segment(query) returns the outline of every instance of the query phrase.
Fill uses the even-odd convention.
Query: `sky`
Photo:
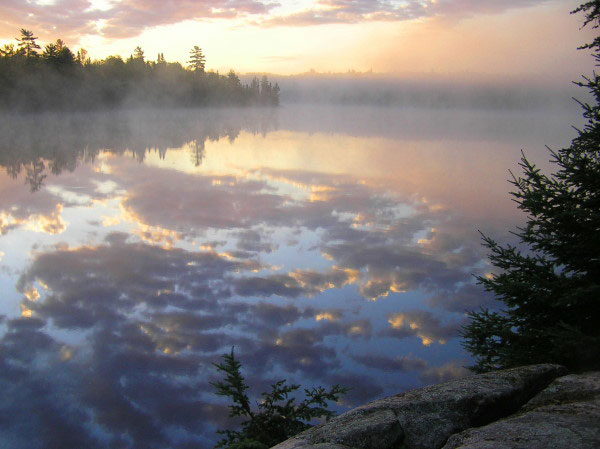
[[[580,31],[582,16],[569,14],[582,0],[0,0],[0,44],[13,42],[20,28],[31,29],[43,44],[61,38],[73,49],[84,47],[94,60],[117,54],[128,57],[139,44],[149,60],[162,52],[167,60],[186,63],[190,49],[196,44],[204,50],[208,69],[221,71],[264,72],[286,75],[315,71],[324,72],[370,71],[398,76],[432,75],[451,78],[517,79],[568,82],[589,71],[592,58],[585,52],[577,52],[575,48],[591,38],[591,30]]]

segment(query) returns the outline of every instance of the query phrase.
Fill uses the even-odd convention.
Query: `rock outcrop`
[[[600,372],[577,375],[570,375],[558,378],[525,405],[517,414],[482,427],[470,429],[450,437],[443,449],[510,449],[514,448],[547,449],[600,448]]]
[[[600,448],[600,372],[581,375],[566,375],[566,370],[562,366],[545,364],[522,367],[468,377],[407,392],[375,401],[349,411],[323,424],[312,428],[276,446],[276,449],[445,449],[568,448]]]

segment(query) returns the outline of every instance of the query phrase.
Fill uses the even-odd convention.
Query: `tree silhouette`
[[[64,43],[60,38],[55,43],[51,43],[45,46],[45,48],[42,57],[47,63],[57,68],[66,67],[74,65],[76,61],[76,57],[68,47]]]
[[[21,37],[15,39],[19,42],[18,47],[22,50],[27,58],[37,56],[37,51],[41,47],[36,43],[37,37],[33,36],[33,32],[22,28],[20,29]]]
[[[300,385],[287,385],[285,380],[281,380],[272,385],[269,393],[262,393],[257,412],[252,410],[249,399],[245,392],[249,388],[241,372],[241,363],[235,358],[233,347],[230,354],[222,355],[223,363],[213,364],[225,376],[225,380],[211,383],[217,389],[216,394],[230,398],[232,404],[229,405],[229,417],[242,417],[246,419],[241,425],[241,431],[230,430],[218,431],[226,437],[217,443],[216,448],[224,447],[228,449],[267,449],[311,427],[310,421],[316,418],[323,418],[328,419],[335,414],[329,410],[327,401],[336,401],[348,390],[336,384],[328,391],[321,387],[304,390],[306,398],[298,403],[290,395],[299,389]]]
[[[35,158],[30,164],[26,165],[26,173],[25,182],[30,185],[30,190],[32,193],[40,190],[43,185],[43,181],[48,176],[44,173],[45,171],[45,165],[44,161],[40,158]]]
[[[42,56],[44,59],[51,60],[56,59],[58,52],[57,46],[53,43],[49,43],[51,44],[46,45],[43,53]]]
[[[192,48],[190,52],[190,58],[188,64],[189,68],[195,72],[199,72],[203,73],[205,70],[205,61],[206,63],[205,57],[201,48],[197,45]]]
[[[201,138],[191,141],[191,160],[195,167],[199,167],[201,165],[204,158],[206,154],[205,145],[205,138]]]
[[[76,56],[76,60],[80,65],[84,65],[91,62],[87,56],[88,53],[86,49],[82,48],[80,48],[77,52]]]
[[[227,76],[230,86],[235,87],[239,87],[241,84],[240,80],[238,76],[235,72],[234,70],[230,70]]]
[[[527,250],[521,250],[511,245],[502,246],[490,238],[484,236],[484,245],[491,251],[490,261],[500,271],[490,277],[478,277],[479,282],[505,304],[505,309],[499,313],[486,310],[469,313],[470,323],[463,329],[464,347],[476,357],[476,365],[471,369],[480,372],[526,364],[550,362],[562,364],[573,370],[596,369],[600,367],[600,76],[594,75],[577,84],[590,90],[594,98],[594,105],[582,104],[586,125],[568,147],[557,152],[551,152],[552,161],[559,169],[547,176],[523,155],[520,164],[523,173],[522,177],[513,177],[511,184],[517,189],[512,194],[520,209],[528,214],[527,224],[514,233]],[[586,25],[590,23],[596,29],[600,24],[600,0],[596,0],[582,5],[573,12],[586,12]],[[597,65],[600,65],[600,38],[582,47],[593,49]]]
[[[0,49],[0,56],[9,58],[13,56],[15,53],[14,44],[10,43],[12,44],[6,44],[1,48]]]
[[[140,60],[143,62],[145,57],[143,49],[139,46],[137,46],[134,50],[134,52],[132,58],[136,60]]]
[[[146,62],[144,52],[140,46],[136,47],[126,62],[119,56],[109,56],[102,60],[91,60],[83,48],[75,55],[61,38],[46,45],[40,59],[36,58],[38,46],[32,31],[21,29],[22,36],[15,45],[6,43],[0,50],[0,109],[15,111],[72,110],[102,109],[124,105],[133,106],[183,106],[190,107],[222,104],[233,105],[276,105],[277,92],[268,80],[263,80],[265,96],[260,96],[260,83],[257,79],[253,80],[251,88],[241,83],[234,71],[225,76],[210,71],[205,73],[205,58],[199,46],[192,48],[189,71],[179,63],[168,63],[161,52],[156,61]]]

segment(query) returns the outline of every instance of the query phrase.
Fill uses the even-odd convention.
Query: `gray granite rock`
[[[291,439],[276,446],[277,449],[313,449],[317,447],[327,448],[378,449],[396,448],[411,449],[437,449],[443,446],[450,436],[471,427],[483,425],[513,413],[556,378],[565,374],[565,368],[555,365],[534,365],[473,376],[407,392],[372,402],[345,413],[322,425],[314,427]]]
[[[473,428],[452,436],[443,449],[550,449],[595,449],[600,448],[600,372],[577,375],[571,375],[558,378],[544,390],[525,405],[520,412],[512,416],[479,428]]]
[[[573,374],[557,378],[545,389],[533,398],[523,407],[521,411],[529,411],[547,406],[562,405],[584,401],[588,401],[600,398],[600,372],[590,372],[581,374]]]

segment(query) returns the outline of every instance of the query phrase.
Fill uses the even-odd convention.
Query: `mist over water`
[[[234,345],[254,399],[274,381],[284,378],[304,386],[341,384],[351,388],[338,410],[407,389],[464,375],[470,358],[461,348],[458,332],[468,310],[495,304],[474,282],[472,274],[485,275],[490,269],[477,230],[504,241],[512,239],[508,231],[524,220],[509,198],[508,169],[516,170],[521,149],[545,170],[550,169],[545,144],[556,149],[567,145],[580,121],[578,107],[425,107],[308,105],[287,103],[276,109],[177,109],[18,116],[5,115],[0,122],[0,284],[4,293],[0,308],[0,429],[0,445],[14,448],[71,447],[212,447],[217,429],[229,426],[226,405],[215,396],[209,382],[217,378],[213,363]]]

